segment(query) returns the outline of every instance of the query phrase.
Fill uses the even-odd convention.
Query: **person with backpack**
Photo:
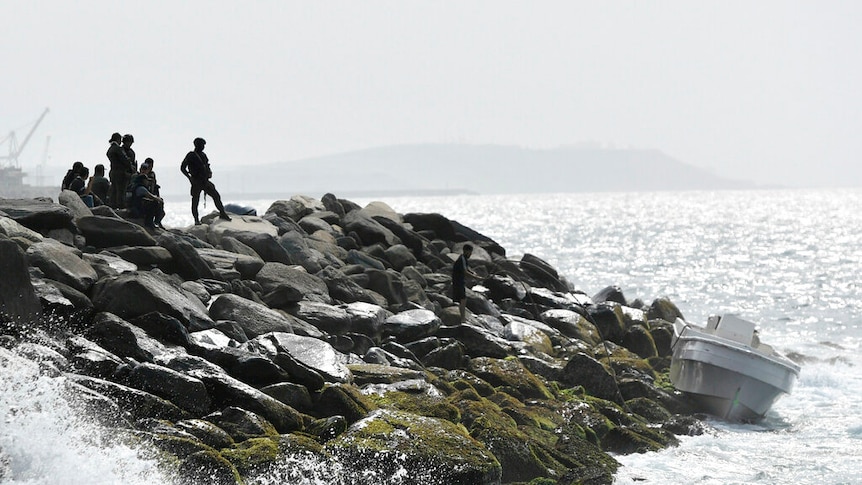
[[[219,218],[226,220],[231,220],[225,210],[219,193],[214,185],[211,181],[212,173],[207,155],[203,152],[206,142],[203,138],[198,137],[193,140],[194,150],[189,152],[184,159],[181,165],[180,169],[183,174],[189,181],[191,185],[190,194],[192,198],[191,205],[191,209],[195,225],[200,225],[198,210],[198,206],[201,192],[210,196],[213,200],[219,212]]]
[[[61,190],[69,190],[72,183],[75,179],[81,172],[84,167],[83,162],[77,161],[73,163],[72,168],[68,170],[61,183]]]

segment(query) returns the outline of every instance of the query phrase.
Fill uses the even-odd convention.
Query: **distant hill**
[[[393,194],[476,193],[485,194],[563,192],[699,190],[750,188],[753,184],[725,179],[675,159],[658,150],[616,149],[565,147],[544,150],[494,145],[432,144],[412,144],[380,147],[326,156],[245,167],[241,170],[218,170],[214,180],[222,193],[233,195],[267,194],[290,195],[300,193],[317,196],[327,192],[348,196]]]

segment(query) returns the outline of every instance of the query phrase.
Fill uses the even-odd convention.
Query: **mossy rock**
[[[621,454],[644,453],[652,451],[657,451],[663,448],[661,444],[633,430],[623,427],[615,427],[606,434],[602,439],[601,446],[604,451]]]
[[[216,450],[196,439],[191,439],[161,434],[157,434],[150,437],[151,442],[157,447],[162,450],[170,453],[180,458],[184,458],[201,451],[214,451]]]
[[[232,448],[225,449],[221,450],[221,455],[231,463],[239,472],[241,476],[245,477],[262,472],[267,468],[274,464],[279,455],[279,448],[277,438],[264,437],[262,438],[252,438],[237,444]]]
[[[538,477],[560,476],[568,469],[553,459],[544,447],[532,440],[515,426],[495,418],[484,416],[474,420],[470,428],[470,435],[486,445],[500,463],[502,470],[502,479],[504,483],[528,481]]]
[[[516,397],[539,399],[552,399],[552,395],[544,384],[516,358],[498,359],[487,357],[479,357],[470,360],[469,371],[493,386],[512,388],[517,391]]]
[[[315,399],[315,405],[312,412],[315,417],[321,418],[338,415],[342,416],[346,419],[347,423],[353,423],[361,419],[367,415],[369,411],[376,409],[378,407],[358,390],[354,385],[331,384],[327,384]]]
[[[180,465],[178,471],[178,475],[180,479],[180,483],[218,485],[242,485],[243,482],[237,469],[226,459],[218,453],[214,451],[201,451],[187,457]]]
[[[205,419],[215,424],[220,428],[227,432],[234,441],[239,442],[252,438],[265,436],[274,437],[280,435],[274,426],[261,416],[250,411],[235,407],[228,407],[221,411],[208,415]]]
[[[445,399],[424,394],[419,395],[397,391],[390,391],[381,395],[375,394],[367,396],[368,399],[379,407],[389,409],[395,409],[423,416],[434,417],[444,419],[453,423],[459,423],[461,417],[459,409],[450,403]]]
[[[468,372],[461,370],[450,372],[449,378],[453,387],[459,390],[463,390],[468,387],[472,388],[476,392],[483,397],[489,396],[495,393],[496,391],[493,385],[482,379]]]
[[[306,427],[306,432],[314,436],[322,443],[324,443],[336,437],[346,431],[347,427],[347,423],[343,416],[332,416],[327,418],[323,418],[313,421],[310,425]]]
[[[651,423],[663,423],[670,419],[671,413],[652,400],[644,397],[640,397],[626,401],[626,406],[628,410],[642,417],[647,421]]]
[[[469,436],[464,428],[445,420],[420,416],[396,410],[378,409],[350,427],[343,435],[327,443],[324,448],[338,458],[347,468],[345,480],[350,483],[371,484],[386,483],[397,474],[404,483],[412,483],[480,485],[500,483],[501,471],[500,464],[484,445]]]

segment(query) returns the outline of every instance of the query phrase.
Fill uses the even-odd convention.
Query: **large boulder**
[[[345,303],[362,302],[371,303],[373,300],[369,294],[357,283],[346,275],[344,272],[333,266],[328,266],[316,275],[324,281],[331,297],[335,300]]]
[[[171,254],[178,272],[183,278],[188,280],[207,279],[220,279],[209,264],[201,256],[193,246],[186,240],[170,233],[163,233],[158,240],[158,244],[168,250]]]
[[[268,221],[256,216],[234,216],[230,221],[220,220],[215,224],[210,224],[207,233],[206,238],[208,242],[214,245],[221,245],[224,238],[228,237],[232,237],[236,238],[236,234],[246,233],[257,234],[263,234],[275,237],[279,234],[276,227]]]
[[[0,235],[3,235],[10,239],[16,239],[30,243],[39,242],[43,240],[43,236],[37,232],[30,229],[20,224],[14,220],[8,217],[0,216]]]
[[[569,386],[582,386],[590,395],[622,405],[623,401],[613,375],[599,362],[593,358],[583,353],[578,353],[570,358],[560,377],[560,382]]]
[[[277,349],[279,353],[287,353],[294,359],[323,376],[329,382],[341,382],[346,383],[352,381],[352,374],[344,362],[346,357],[337,351],[327,342],[314,338],[292,334],[276,332],[260,337],[270,341]]]
[[[0,319],[7,319],[29,321],[41,312],[41,304],[35,292],[30,279],[27,258],[23,250],[14,241],[0,236],[0,283]]]
[[[602,339],[596,327],[581,314],[571,310],[563,309],[550,309],[541,314],[541,321],[558,330],[564,335],[581,340],[591,346],[597,345],[601,343]]]
[[[23,226],[40,233],[45,233],[53,229],[67,229],[72,228],[72,212],[67,208],[59,204],[54,203],[50,198],[38,198],[34,199],[0,199],[0,211]]]
[[[187,413],[169,401],[144,391],[136,389],[101,379],[73,374],[67,374],[67,379],[82,386],[109,397],[135,420],[150,418],[162,419],[175,421],[189,417]]]
[[[308,246],[304,235],[294,231],[288,231],[279,237],[279,244],[286,250],[292,261],[300,265],[307,271],[313,274],[319,272],[322,268],[323,255]]]
[[[387,319],[393,315],[390,311],[376,304],[361,302],[355,302],[343,306],[349,315],[351,320],[351,332],[362,334],[367,336],[376,342],[380,342],[383,332],[383,328]]]
[[[153,246],[157,244],[154,238],[142,227],[126,220],[101,216],[92,216],[90,217],[83,217],[77,220],[77,227],[87,240],[87,244],[99,248],[104,248],[120,246]]]
[[[286,264],[292,264],[290,257],[285,249],[279,243],[276,236],[269,233],[247,232],[232,232],[230,236],[245,245],[253,249],[259,256],[263,260],[269,262],[276,262]]]
[[[169,267],[173,265],[174,259],[170,252],[162,246],[129,246],[127,247],[119,247],[111,248],[110,252],[135,265],[140,268]]]
[[[500,464],[491,452],[480,442],[471,437],[464,428],[443,419],[421,416],[401,411],[378,409],[349,427],[345,433],[325,445],[325,449],[345,463],[354,463],[360,465],[354,470],[345,470],[346,481],[364,484],[363,470],[372,469],[380,473],[380,482],[389,482],[388,477],[398,477],[397,481],[411,483],[440,483],[464,485],[488,485],[500,483],[502,472]]]
[[[92,301],[98,310],[113,313],[123,318],[130,319],[155,311],[174,317],[185,323],[193,324],[200,328],[211,328],[214,324],[200,300],[173,283],[169,278],[155,271],[123,273],[118,276],[101,279],[93,286]]]
[[[363,245],[369,245],[381,243],[388,247],[402,242],[394,233],[368,215],[360,211],[352,211],[342,218],[345,233],[355,232],[359,237]]]
[[[238,323],[248,337],[251,338],[271,332],[280,332],[293,333],[292,321],[289,317],[277,311],[255,302],[233,294],[224,294],[217,297],[210,307],[210,316],[215,320],[230,320]]]
[[[455,241],[456,235],[451,220],[440,214],[436,213],[408,213],[403,216],[404,221],[412,225],[414,231],[429,231],[433,233],[436,239],[441,239],[445,241]]]
[[[408,301],[403,282],[399,273],[393,270],[386,270],[384,271],[372,269],[366,269],[365,274],[368,278],[368,284],[367,288],[383,296],[387,301],[390,307],[399,308]]]
[[[311,301],[300,301],[298,304],[289,310],[291,314],[328,334],[333,335],[343,334],[351,330],[351,316],[345,309],[324,303]]]
[[[323,280],[302,270],[275,262],[267,262],[256,276],[256,280],[262,287],[265,292],[271,292],[281,287],[293,288],[303,295],[303,299],[325,303],[332,303],[326,284]]]
[[[222,371],[203,367],[198,367],[187,372],[188,375],[203,382],[215,408],[233,406],[253,412],[261,416],[271,423],[280,434],[300,430],[305,426],[302,416],[293,408],[234,378]]]
[[[325,211],[326,208],[322,202],[309,196],[299,195],[294,195],[288,200],[277,200],[272,203],[266,212],[274,214],[282,218],[289,219],[295,222],[299,221],[305,216],[318,211]]]
[[[434,334],[439,329],[442,324],[441,320],[432,311],[423,309],[413,309],[398,313],[386,319],[383,329],[385,335],[391,335],[401,342],[410,342],[424,338]]]
[[[94,215],[91,209],[87,206],[76,192],[66,189],[67,190],[62,190],[58,197],[58,202],[69,209],[72,213],[74,219],[78,219],[82,217],[90,216]]]
[[[52,240],[46,240],[30,246],[27,251],[29,260],[32,265],[40,268],[47,277],[65,284],[81,292],[87,292],[97,279],[98,275],[91,265],[81,259],[77,251]]]
[[[165,399],[194,415],[203,415],[210,411],[211,401],[203,382],[197,379],[171,369],[150,363],[144,363],[134,367],[127,378],[131,386]]]
[[[202,259],[220,275],[228,274],[235,271],[244,279],[253,279],[265,263],[257,254],[251,255],[237,253],[225,250],[205,248],[201,248],[196,250]]]
[[[103,312],[96,315],[93,320],[93,324],[86,330],[84,336],[112,354],[122,357],[129,357],[137,361],[146,362],[152,362],[155,357],[173,352],[162,343],[146,334],[146,332],[115,315],[107,312]]]

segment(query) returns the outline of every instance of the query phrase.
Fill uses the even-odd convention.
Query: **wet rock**
[[[149,393],[101,379],[73,374],[66,374],[69,380],[111,398],[116,403],[135,420],[149,418],[165,419],[173,421],[187,418],[188,414],[172,403]]]
[[[288,353],[292,358],[323,376],[329,382],[352,382],[352,376],[344,361],[343,355],[334,350],[330,344],[319,339],[284,333],[273,333],[266,336],[276,347],[280,353]]]
[[[214,485],[238,485],[243,483],[239,473],[233,465],[218,453],[209,451],[199,451],[188,456],[180,463],[177,473],[180,478],[186,483],[206,483]]]
[[[342,306],[350,316],[351,323],[350,327],[352,332],[356,332],[367,336],[376,342],[380,341],[386,319],[393,315],[392,313],[381,306],[369,303],[359,302],[355,302]]]
[[[362,302],[371,303],[371,298],[363,288],[340,270],[332,266],[328,266],[316,275],[325,282],[328,292],[333,299],[345,303]]]
[[[322,269],[325,258],[323,255],[309,247],[303,235],[294,231],[288,231],[278,238],[279,244],[285,249],[291,260],[295,263],[300,265],[309,273],[314,274],[318,272]]]
[[[351,316],[347,311],[339,307],[318,302],[308,301],[301,301],[289,311],[292,315],[314,326],[324,332],[333,335],[347,333],[351,328]]]
[[[657,356],[658,352],[654,341],[648,330],[644,327],[640,325],[633,325],[627,331],[622,340],[621,344],[625,347],[643,358],[647,358]]]
[[[144,363],[134,367],[128,377],[128,381],[133,387],[165,399],[194,415],[200,416],[210,411],[211,402],[205,386],[201,381],[178,372],[164,367],[148,363]]]
[[[394,315],[386,319],[383,328],[384,334],[394,336],[401,342],[408,342],[418,340],[432,335],[439,329],[442,324],[441,320],[431,311],[423,309],[415,309],[401,312]]]
[[[215,299],[210,308],[210,316],[216,320],[228,320],[236,322],[243,330],[246,335],[253,338],[271,332],[280,332],[293,333],[291,319],[279,312],[260,304],[233,294],[224,294]]]
[[[437,335],[441,337],[450,337],[456,339],[464,346],[466,354],[475,357],[484,356],[498,358],[503,358],[515,352],[512,345],[504,339],[496,336],[487,330],[470,324],[463,324],[453,327],[443,327],[438,331]]]
[[[82,292],[87,292],[98,278],[96,271],[78,255],[76,251],[55,241],[48,240],[31,245],[27,252],[30,264],[40,268],[47,277],[68,285]]]
[[[186,293],[168,278],[153,271],[125,273],[115,277],[102,279],[93,287],[93,303],[98,310],[113,313],[123,318],[131,319],[155,311],[177,318],[182,322],[194,323],[201,328],[211,328],[213,323],[202,303],[195,297]]]
[[[129,323],[143,330],[152,337],[160,341],[170,344],[179,345],[187,349],[190,346],[189,333],[185,326],[177,318],[158,312],[151,312],[132,319]]]
[[[422,364],[428,367],[438,367],[450,370],[462,368],[466,365],[466,358],[463,346],[457,342],[453,342],[432,350],[423,356],[421,359]]]
[[[560,382],[570,386],[582,386],[590,395],[622,405],[623,402],[613,376],[595,359],[583,353],[578,353],[570,358],[560,377]]]
[[[23,250],[14,242],[6,238],[0,237],[0,284],[0,318],[4,317],[16,321],[29,321],[41,312],[41,304],[32,285],[29,274],[27,258]]]
[[[600,344],[602,340],[595,326],[582,315],[572,310],[558,309],[551,309],[542,313],[540,317],[541,321],[556,329],[566,336],[572,338],[578,339],[592,346]]]
[[[288,382],[283,382],[263,387],[261,391],[274,398],[293,408],[303,412],[307,412],[311,409],[313,404],[310,394],[305,386]]]
[[[110,313],[103,312],[96,315],[93,320],[93,324],[85,331],[84,336],[88,338],[103,348],[120,357],[129,357],[138,361],[152,362],[155,355],[160,355],[168,351],[163,344],[147,335],[143,330]]]
[[[534,352],[541,352],[550,355],[554,355],[553,346],[549,337],[539,329],[534,326],[524,323],[524,319],[517,319],[517,317],[509,317],[509,323],[504,327],[503,338],[508,340],[521,342]]]
[[[590,320],[596,327],[604,338],[613,342],[620,343],[626,331],[626,326],[622,310],[619,304],[612,302],[605,302],[587,308],[587,312]]]
[[[500,483],[502,474],[500,464],[486,447],[468,435],[464,429],[446,420],[419,416],[399,411],[381,409],[373,412],[362,420],[350,426],[344,434],[326,444],[326,449],[346,463],[361,463],[363,468],[369,467],[378,471],[385,476],[393,476],[397,473],[410,483],[424,483],[437,482],[451,484],[469,484],[480,485]],[[440,463],[429,469],[429,462]]]
[[[220,408],[234,406],[258,414],[271,423],[281,433],[287,433],[303,428],[303,418],[292,408],[248,385],[222,372],[204,368],[197,368],[186,372],[191,376],[201,380],[205,385],[215,407]]]
[[[226,448],[233,445],[234,441],[229,434],[214,424],[201,419],[192,419],[188,420],[183,420],[176,423],[176,427],[192,435],[205,444],[213,448],[218,449]]]

